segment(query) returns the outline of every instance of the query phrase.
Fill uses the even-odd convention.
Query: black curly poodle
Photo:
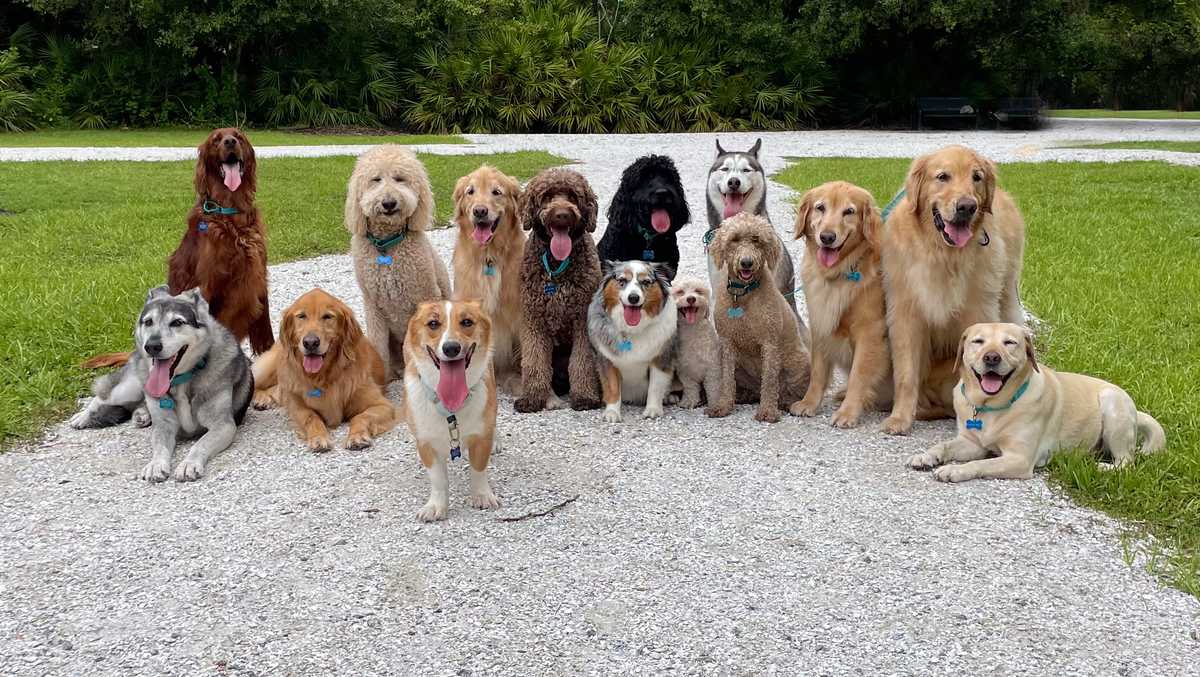
[[[608,225],[598,245],[598,250],[601,260],[623,261],[640,260],[669,264],[671,271],[677,270],[680,256],[676,239],[676,232],[690,221],[690,213],[678,171],[670,157],[658,155],[648,155],[638,159],[624,170],[619,187],[608,209]]]

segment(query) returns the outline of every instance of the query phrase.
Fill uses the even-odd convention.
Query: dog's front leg
[[[651,419],[663,417],[663,402],[666,395],[669,390],[674,376],[673,371],[669,369],[665,371],[653,363],[650,367],[646,404],[643,414],[643,418]]]
[[[514,409],[521,413],[529,413],[543,410],[551,395],[552,359],[552,344],[549,336],[525,324],[521,327],[522,360],[521,364],[522,384],[522,396],[514,402]]]
[[[494,442],[493,434],[471,436],[467,441],[471,471],[469,505],[479,509],[491,509],[498,508],[500,504],[499,500],[492,491],[487,478],[487,469]]]
[[[572,409],[579,411],[596,409],[602,406],[599,396],[598,377],[594,349],[587,334],[586,321],[581,319],[575,323],[573,334],[572,349],[568,368],[570,383],[570,401]]]
[[[857,425],[864,409],[874,402],[879,384],[886,378],[889,365],[887,343],[882,341],[864,341],[858,343],[854,348],[845,398],[833,417],[832,422],[834,426],[841,428],[849,428]]]
[[[448,510],[448,487],[447,464],[444,456],[440,454],[428,443],[418,442],[418,450],[422,462],[429,471],[430,481],[430,493],[427,503],[417,512],[417,519],[427,522],[437,521],[445,518]]]
[[[780,348],[778,344],[771,342],[761,344],[761,356],[762,362],[759,407],[754,417],[756,421],[774,423],[780,420],[779,400],[780,396],[780,386],[782,378]]]
[[[142,480],[152,482],[160,482],[166,480],[170,475],[170,465],[175,445],[178,423],[172,414],[167,414],[165,410],[159,409],[157,416],[152,413],[153,425],[151,432],[151,446],[152,454],[150,462],[144,467],[140,474]],[[147,403],[147,407],[158,407],[158,402]]]
[[[613,423],[622,421],[621,404],[621,389],[622,383],[620,370],[603,356],[597,356],[599,376],[602,390],[602,397],[605,404],[605,410],[602,416],[604,421]]]
[[[986,458],[988,452],[974,442],[960,435],[950,440],[936,444],[924,452],[912,455],[905,464],[910,468],[920,470],[933,469],[949,461],[968,461]]]
[[[832,365],[826,354],[826,347],[820,342],[814,342],[814,350],[812,351],[811,376],[807,391],[802,399],[791,404],[788,412],[796,416],[810,417],[815,415],[820,406],[827,388],[832,369]]]
[[[893,359],[893,367],[895,387],[895,396],[892,413],[883,423],[883,431],[889,434],[907,434],[911,429],[915,417],[923,373],[928,368],[929,352],[928,338],[929,330],[923,321],[914,317],[905,322],[894,324],[889,328]]]
[[[227,392],[207,402],[197,413],[197,422],[206,428],[206,432],[194,443],[175,471],[175,479],[180,482],[199,480],[204,474],[209,460],[216,454],[229,447],[235,436],[237,428],[232,415],[232,394]]]
[[[372,307],[374,301],[366,297],[366,332],[368,341],[374,347],[381,358],[387,371],[387,377],[388,381],[392,380],[396,373],[391,355],[389,338],[390,334],[386,320],[379,312]]]
[[[361,387],[348,404],[348,410],[359,412],[349,420],[349,432],[345,447],[352,450],[360,450],[372,446],[374,437],[392,428],[396,421],[395,407],[384,397],[377,392],[373,386]]]
[[[1001,456],[952,465],[945,465],[935,469],[932,476],[939,481],[955,483],[980,478],[1013,479],[1027,479],[1032,477],[1035,463],[1033,454],[1002,449]]]
[[[728,416],[734,408],[736,391],[736,351],[729,339],[721,338],[719,354],[720,376],[720,382],[719,395],[715,401],[710,399],[709,404],[705,412],[707,416],[716,418]]]
[[[320,414],[308,407],[301,397],[293,396],[291,404],[287,409],[294,425],[300,433],[302,439],[311,452],[325,452],[331,450],[331,438],[327,427]]]

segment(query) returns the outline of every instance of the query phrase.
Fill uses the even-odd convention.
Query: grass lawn
[[[1200,226],[1191,203],[1200,192],[1200,169],[1155,162],[1118,163],[1081,163],[1005,164],[999,167],[1001,185],[1014,196],[1028,221],[1027,243],[1022,284],[1023,301],[1049,326],[1039,338],[1040,359],[1059,370],[1092,374],[1123,386],[1141,409],[1154,415],[1167,431],[1168,449],[1152,457],[1141,457],[1131,468],[1111,473],[1100,472],[1090,454],[1059,454],[1049,466],[1050,477],[1077,500],[1128,520],[1134,533],[1152,535],[1163,547],[1150,551],[1150,566],[1170,583],[1200,597],[1200,302]],[[900,187],[909,162],[901,159],[808,159],[798,161],[775,177],[800,191],[834,178],[854,181],[872,191],[882,206]]]
[[[1200,119],[1200,111],[1148,110],[1122,110],[1100,109],[1055,109],[1046,111],[1046,115],[1050,117],[1077,118],[1119,118],[1142,119]]]
[[[0,271],[0,447],[29,436],[75,407],[75,399],[88,391],[93,375],[77,366],[88,355],[126,348],[147,288],[163,283],[166,259],[178,244],[184,229],[184,218],[193,203],[191,185],[194,162],[54,162],[0,163],[0,209],[13,213],[0,216],[0,241],[5,242],[5,262]],[[345,188],[355,157],[281,158],[260,162],[258,201],[268,228],[271,263],[347,251],[349,236],[342,223]],[[434,186],[439,221],[449,218],[454,180],[487,161],[524,180],[545,167],[562,164],[566,161],[540,151],[485,156],[422,156]]]
[[[1200,153],[1200,141],[1177,141],[1152,140],[1148,141],[1126,141],[1099,143],[1087,143],[1065,146],[1067,148],[1104,149],[1160,150],[1181,152]]]
[[[155,128],[145,129],[59,130],[55,129],[24,132],[0,132],[0,147],[197,147],[212,129],[206,128]],[[451,144],[468,143],[464,137],[453,135],[419,135],[397,134],[371,135],[343,134],[313,134],[276,130],[247,130],[246,134],[255,146],[302,145],[353,145],[387,143],[410,144]]]

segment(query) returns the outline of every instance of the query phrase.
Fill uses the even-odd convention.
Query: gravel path
[[[406,431],[391,432],[365,452],[305,453],[278,412],[251,412],[233,447],[218,457],[201,483],[148,486],[131,478],[147,459],[147,433],[127,427],[81,433],[56,426],[40,444],[0,457],[0,674],[217,673],[573,674],[578,673],[985,673],[1162,675],[1193,673],[1200,660],[1200,603],[1125,562],[1119,523],[1058,496],[1043,480],[942,485],[902,467],[903,458],[952,433],[952,423],[920,424],[908,439],[876,433],[880,415],[853,431],[834,430],[823,418],[758,425],[747,406],[719,424],[673,407],[661,421],[603,424],[598,412],[516,415],[506,399],[499,414],[504,449],[494,457],[493,483],[505,505],[495,514],[466,508],[467,468],[453,474],[450,520],[425,526],[413,519],[429,488]],[[1153,123],[1134,126],[1058,124],[1039,132],[937,134],[830,132],[763,135],[768,170],[782,168],[785,156],[828,155],[909,156],[951,141],[965,141],[1001,161],[1158,157],[1152,152],[1049,150],[1070,138],[1195,138],[1200,126]],[[606,207],[626,163],[650,149],[675,156],[702,221],[702,182],[712,154],[712,135],[472,137],[477,145],[429,149],[451,153],[537,148],[578,160]],[[270,268],[275,312],[317,284],[362,308],[347,256],[329,256]],[[684,272],[703,273],[700,224],[681,234]],[[792,218],[781,186],[770,195],[774,222],[785,229]],[[101,155],[163,159],[142,149],[94,149]],[[721,135],[726,148],[747,147],[756,135]],[[21,150],[25,159],[93,156]],[[448,231],[433,236],[446,261],[453,241]],[[358,150],[323,146],[311,154]],[[288,151],[264,148],[261,157]]]

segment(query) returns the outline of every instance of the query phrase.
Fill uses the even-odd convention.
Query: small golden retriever
[[[280,340],[264,355],[255,371],[262,374],[255,397],[255,408],[264,408],[278,398],[309,449],[317,453],[331,449],[330,428],[349,420],[350,428],[345,448],[362,449],[370,446],[375,437],[391,429],[397,422],[396,410],[384,395],[387,374],[383,361],[365,337],[351,309],[338,299],[317,287],[301,296],[283,315],[280,328]]]
[[[805,397],[791,406],[790,413],[800,416],[814,416],[820,407],[834,367],[849,373],[845,399],[831,418],[834,426],[845,428],[857,426],[864,409],[891,402],[890,361],[879,249],[882,226],[880,212],[871,194],[860,186],[837,180],[806,191],[798,205],[794,236],[805,239],[806,253],[800,269],[812,336],[812,377]]]
[[[1149,415],[1138,411],[1131,397],[1119,387],[1091,376],[1059,372],[1037,363],[1031,334],[1022,326],[1006,323],[974,324],[963,333],[959,349],[960,383],[953,394],[958,423],[958,436],[911,457],[906,464],[913,469],[933,469],[934,478],[946,482],[960,482],[978,478],[1022,479],[1031,477],[1035,468],[1045,465],[1055,451],[1074,447],[1109,452],[1113,461],[1101,467],[1117,469],[1133,461],[1136,452],[1151,453],[1161,450],[1167,442],[1161,425]],[[941,465],[950,461],[963,461],[953,465]],[[1144,441],[1138,448],[1139,433]]]
[[[1002,321],[1021,324],[1024,316],[1017,289],[1023,262],[1025,223],[1010,195],[997,188],[996,170],[993,162],[964,146],[950,146],[915,159],[908,173],[904,197],[889,216],[882,239],[881,256],[895,388],[893,409],[882,429],[891,434],[907,434],[915,418],[938,418],[951,416],[952,389],[957,380],[953,368],[954,352],[963,330],[974,323]]]

